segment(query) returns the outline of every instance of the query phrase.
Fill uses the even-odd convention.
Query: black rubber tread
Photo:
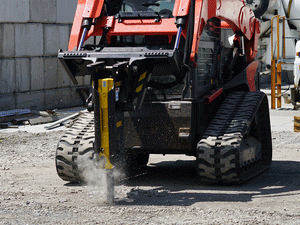
[[[56,166],[57,172],[60,178],[66,181],[75,182],[84,182],[84,178],[82,174],[83,169],[81,163],[78,163],[82,160],[93,159],[94,151],[93,144],[95,139],[94,124],[94,113],[84,113],[73,125],[73,126],[62,135],[57,146],[56,155]],[[145,154],[125,153],[125,163],[120,159],[117,160],[118,165],[115,165],[117,168],[126,173],[126,176],[130,176],[140,171],[140,169],[146,167],[149,159],[149,154]]]
[[[82,115],[66,133],[62,135],[58,143],[56,151],[56,169],[58,174],[60,178],[66,181],[75,182],[82,182],[83,180],[81,164],[77,162],[81,160],[91,159],[93,158],[94,152],[93,144],[95,139],[94,132],[94,120],[93,113],[89,113],[87,112]]]
[[[260,92],[235,92],[228,95],[222,104],[219,110],[200,141],[197,146],[197,154],[198,174],[201,180],[210,183],[239,183],[252,177],[269,167],[272,156],[271,135],[268,108],[266,97],[264,93]],[[240,162],[241,147],[249,141],[256,144],[261,147],[261,156],[246,162]],[[253,123],[255,117],[263,117],[264,123],[258,124]],[[259,130],[264,130],[265,134],[259,134]],[[260,138],[259,135],[265,135],[267,138]]]

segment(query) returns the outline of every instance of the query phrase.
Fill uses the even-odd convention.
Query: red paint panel
[[[221,21],[221,28],[224,29],[231,29],[230,25],[225,21]]]
[[[209,94],[204,96],[203,98],[206,99],[206,103],[208,104],[215,100],[216,98],[222,94],[223,89],[221,88],[217,90],[212,90]]]
[[[251,63],[247,68],[247,79],[250,91],[256,91],[255,82],[255,77],[256,73],[259,63],[258,61],[255,61]]]
[[[173,11],[173,16],[176,17],[182,17],[188,15],[190,7],[190,1],[188,0],[176,0]]]
[[[79,41],[82,31],[81,27],[83,18],[82,17],[85,6],[85,4],[87,0],[79,0],[78,2],[76,11],[71,32],[68,49],[69,51],[73,50],[76,46],[78,46]]]
[[[72,50],[76,47],[77,47],[81,37],[82,33],[82,26],[83,18],[96,18],[100,16],[103,6],[104,0],[78,0],[78,2],[74,20],[71,32],[68,50]]]
[[[211,18],[215,16],[216,12],[216,7],[217,5],[216,0],[211,0],[213,1],[208,1],[207,10],[208,19],[209,18]]]
[[[84,11],[82,16],[84,17],[82,18],[96,18],[100,16],[103,6],[104,0],[87,0],[86,2]]]
[[[169,19],[163,19],[159,22],[156,22],[152,19],[148,19],[136,20],[132,19],[128,20],[124,20],[121,22],[115,21],[109,25],[112,26],[107,35],[110,36],[119,36],[124,35],[122,36],[139,35],[176,35],[178,30],[175,23],[175,18],[171,18]],[[98,36],[102,34],[102,29],[100,28],[108,26],[108,21],[111,21],[110,17],[106,17],[106,19],[103,19],[101,24],[97,24],[94,29],[90,33],[87,38],[90,36]]]
[[[202,12],[203,5],[206,3],[202,1],[204,0],[196,0],[195,4],[195,23],[193,41],[191,55],[190,60],[193,61],[194,61],[196,53],[198,52],[198,46],[203,28],[205,24],[205,19],[204,21],[203,17],[204,16]]]

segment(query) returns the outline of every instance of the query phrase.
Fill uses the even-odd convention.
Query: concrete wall
[[[84,86],[89,82],[81,78],[80,84],[76,86],[72,85],[69,78],[56,58],[58,49],[62,49],[67,50],[70,32],[77,4],[77,0],[0,0],[0,102],[0,111],[18,108],[43,109],[51,109],[69,107],[83,104],[76,92],[76,88]]]

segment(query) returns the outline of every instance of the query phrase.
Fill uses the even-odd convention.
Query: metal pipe
[[[287,18],[291,17],[290,16],[291,8],[293,0],[289,0],[287,12]]]
[[[278,16],[273,16],[271,20],[271,109],[275,109],[276,108],[275,95],[275,88],[276,64],[276,59],[274,57],[274,48],[274,36],[273,32],[274,30],[273,23],[275,18],[279,19]]]
[[[180,40],[182,31],[182,27],[180,26],[178,29],[177,36],[176,34],[176,39],[175,43],[174,50],[178,49],[179,47]]]
[[[286,57],[286,48],[285,33],[286,33],[285,28],[285,17],[281,17],[283,26],[282,41],[282,52],[283,50],[282,55],[284,60]]]
[[[242,55],[245,55],[245,47],[244,40],[244,36],[241,36],[241,43],[242,47],[241,45],[242,49]]]
[[[276,28],[277,36],[277,54],[276,59],[279,60],[280,56],[280,32],[279,28],[280,24],[280,18],[281,17],[277,16],[277,30]]]
[[[284,19],[289,21],[290,20],[300,20],[300,18],[288,18]]]
[[[84,28],[83,31],[80,42],[79,43],[78,49],[76,50],[80,51],[84,42],[84,40],[88,30],[87,28]]]

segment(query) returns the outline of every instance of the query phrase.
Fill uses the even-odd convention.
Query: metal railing
[[[273,17],[272,16],[271,23],[271,109],[275,109],[276,107],[276,98],[277,100],[277,107],[281,109],[281,73],[282,63],[284,62],[279,62],[280,52],[280,31],[279,29],[281,16],[277,15]],[[277,39],[276,43],[276,47],[277,53],[275,58],[274,54],[274,31],[273,29],[274,19],[276,19],[276,35]],[[285,58],[285,41],[283,41],[283,58]],[[283,29],[283,32],[285,36],[285,29]],[[285,40],[284,37],[283,40]]]
[[[281,109],[281,100],[282,94],[281,90],[282,74],[282,65],[286,63],[286,39],[300,39],[300,37],[286,37],[285,22],[291,20],[300,20],[300,18],[287,18],[284,16],[275,15],[271,20],[271,108],[274,109],[276,108],[276,98],[277,100],[277,107]],[[274,56],[275,51],[274,46],[274,21],[276,18],[276,56]],[[280,58],[280,39],[280,23],[282,23],[282,55]]]

